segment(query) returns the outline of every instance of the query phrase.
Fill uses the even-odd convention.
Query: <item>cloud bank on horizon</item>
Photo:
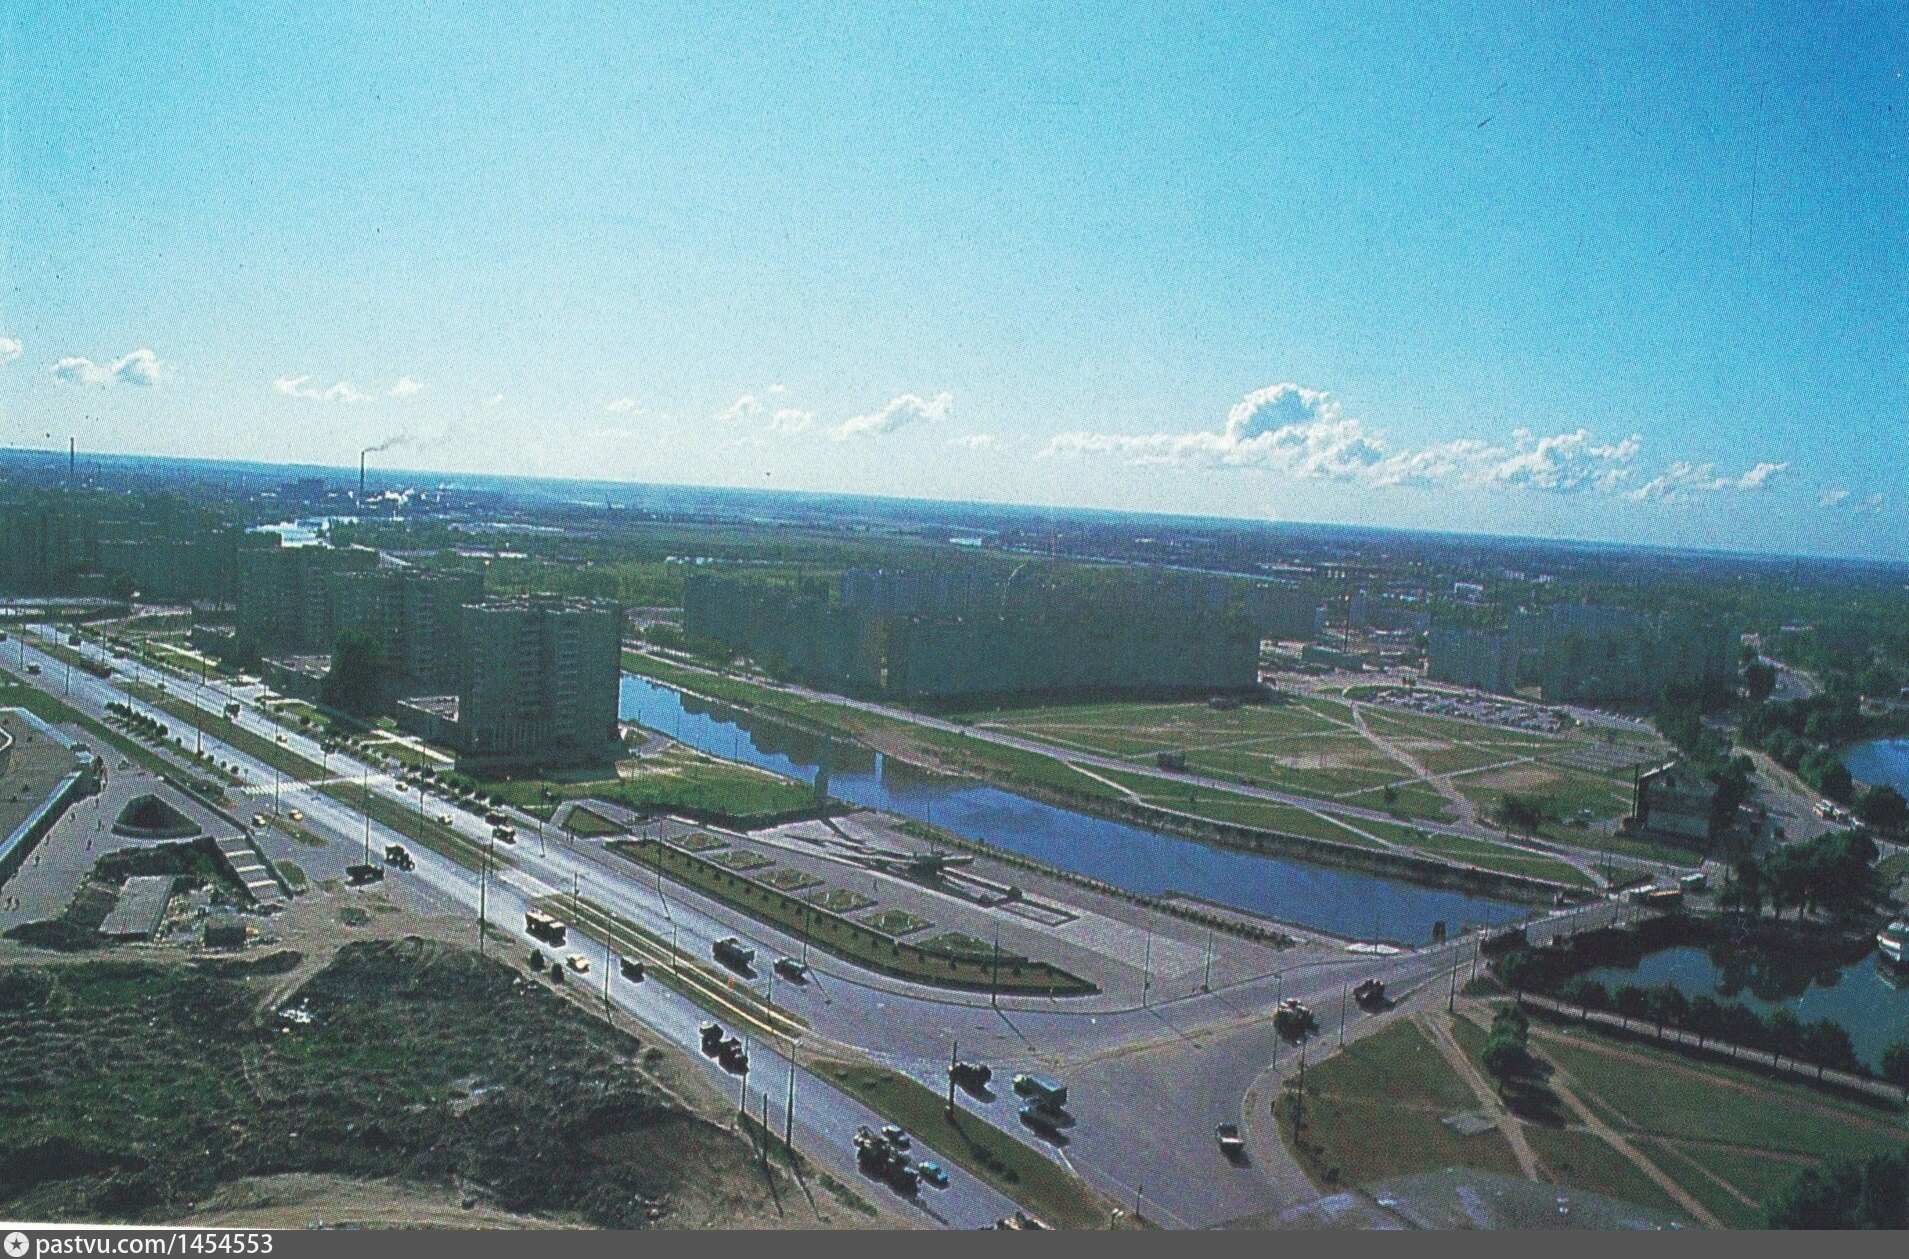
[[[1787,462],[1763,461],[1737,476],[1718,475],[1712,463],[1673,462],[1665,471],[1634,486],[1644,439],[1635,433],[1618,440],[1596,440],[1586,427],[1542,436],[1517,428],[1506,444],[1468,437],[1417,447],[1396,445],[1366,422],[1348,416],[1327,392],[1284,382],[1253,391],[1232,407],[1220,429],[1173,433],[1129,434],[1073,430],[1052,436],[1041,452],[1043,457],[1109,457],[1133,466],[1166,466],[1216,471],[1258,471],[1296,479],[1347,482],[1372,488],[1456,486],[1562,494],[1590,493],[1619,495],[1634,501],[1674,502],[1717,491],[1755,491],[1769,488],[1789,467]]]

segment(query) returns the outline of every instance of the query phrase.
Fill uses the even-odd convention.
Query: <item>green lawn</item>
[[[754,767],[716,758],[679,745],[661,754],[623,763],[617,773],[516,778],[481,782],[478,790],[548,819],[562,801],[593,797],[639,810],[689,813],[747,824],[752,820],[798,812],[813,807],[813,791],[806,785]]]
[[[564,827],[568,831],[576,835],[588,838],[596,838],[627,833],[625,828],[589,809],[579,806],[572,809],[566,816]]]
[[[1519,1174],[1516,1158],[1501,1134],[1494,1130],[1466,1137],[1439,1121],[1445,1116],[1479,1110],[1479,1102],[1416,1025],[1401,1018],[1384,1030],[1359,1040],[1307,1070],[1303,1133],[1296,1134],[1294,1094],[1283,1093],[1278,1110],[1281,1136],[1320,1186],[1328,1192],[1398,1176],[1462,1165],[1512,1176]]]

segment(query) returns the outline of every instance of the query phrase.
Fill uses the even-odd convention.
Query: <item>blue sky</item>
[[[887,493],[1909,558],[1899,515],[1908,492],[1909,39],[1899,7],[1717,6],[1688,14],[1606,5],[898,6],[444,5],[17,5],[7,6],[0,280],[0,443],[352,464],[360,447],[398,436],[388,466]]]

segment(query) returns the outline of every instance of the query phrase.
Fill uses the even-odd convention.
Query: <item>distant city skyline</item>
[[[1909,165],[1909,37],[1892,9],[1754,5],[1697,15],[1615,6],[1569,15],[1517,6],[1312,6],[1267,13],[1141,5],[1082,9],[844,5],[728,9],[580,6],[558,21],[508,5],[429,10],[368,2],[285,12],[181,6],[100,14],[21,4],[3,20],[7,118],[0,133],[0,445],[356,466],[359,449],[382,445],[385,467],[880,495],[1905,559]]]

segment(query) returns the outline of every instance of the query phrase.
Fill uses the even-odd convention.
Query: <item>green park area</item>
[[[757,767],[719,759],[680,745],[672,745],[663,752],[620,762],[611,769],[481,781],[477,789],[548,820],[565,800],[594,798],[642,811],[684,813],[745,826],[800,813],[814,806],[813,792],[808,786]]]
[[[857,921],[846,916],[877,903],[856,893],[854,906],[830,897],[846,888],[795,896],[765,881],[774,866],[766,861],[744,874],[722,861],[722,851],[704,857],[652,839],[610,841],[609,850],[652,868],[821,948],[872,970],[923,983],[971,990],[1078,996],[1095,991],[1093,984],[1048,963],[1004,953],[997,959],[902,942],[895,935],[922,931],[933,925],[895,909]]]
[[[1828,1158],[1902,1149],[1909,1127],[1898,1108],[1853,1101],[1832,1092],[1565,1024],[1531,1023],[1525,1070],[1481,1099],[1419,1025],[1403,1020],[1322,1060],[1307,1071],[1303,1112],[1299,1112],[1290,1088],[1280,1106],[1281,1134],[1322,1187],[1351,1187],[1395,1176],[1462,1166],[1514,1176],[1523,1172],[1510,1144],[1496,1125],[1466,1136],[1444,1119],[1469,1114],[1495,1119],[1506,1113],[1533,1156],[1533,1171],[1542,1180],[1686,1216],[1692,1214],[1659,1176],[1727,1227],[1759,1227],[1767,1203],[1804,1169]],[[1486,1012],[1462,1010],[1447,1022],[1454,1042],[1480,1082],[1488,1082]],[[1295,1137],[1294,1114],[1303,1113],[1304,1127]]]
[[[1280,1134],[1322,1190],[1333,1191],[1407,1174],[1460,1166],[1517,1176],[1518,1163],[1503,1135],[1494,1128],[1467,1137],[1443,1119],[1478,1112],[1482,1103],[1416,1024],[1402,1017],[1384,1030],[1358,1040],[1306,1070],[1303,1107],[1296,1087],[1282,1096],[1279,1107]]]
[[[1450,805],[1430,783],[1410,781],[1406,769],[1356,730],[1350,704],[1326,697],[1301,697],[1282,703],[1216,709],[1201,703],[1133,703],[1057,706],[969,713],[961,719],[1088,752],[1132,758],[1133,770],[1075,766],[1056,758],[784,691],[747,680],[676,666],[647,655],[626,652],[625,666],[660,681],[748,707],[768,709],[832,731],[841,737],[869,739],[886,748],[910,747],[928,761],[1010,787],[1022,786],[1073,797],[1087,810],[1126,800],[1212,821],[1370,848],[1407,847],[1433,859],[1454,859],[1496,871],[1584,887],[1592,881],[1565,862],[1504,845],[1420,832],[1413,821],[1448,814]],[[1342,795],[1350,803],[1393,813],[1391,822],[1333,814],[1328,807],[1332,793],[1320,794],[1320,811],[1190,783],[1153,772],[1154,752],[1204,746],[1308,744],[1315,754],[1324,740],[1336,740],[1372,765],[1389,765],[1383,775],[1356,779]],[[1470,723],[1444,722],[1454,730],[1522,745],[1543,737]],[[1189,751],[1188,768],[1245,782],[1253,776],[1201,765]],[[1323,790],[1323,780],[1312,779],[1313,795]],[[1305,795],[1299,787],[1263,782]],[[1502,761],[1502,749],[1488,754]]]

